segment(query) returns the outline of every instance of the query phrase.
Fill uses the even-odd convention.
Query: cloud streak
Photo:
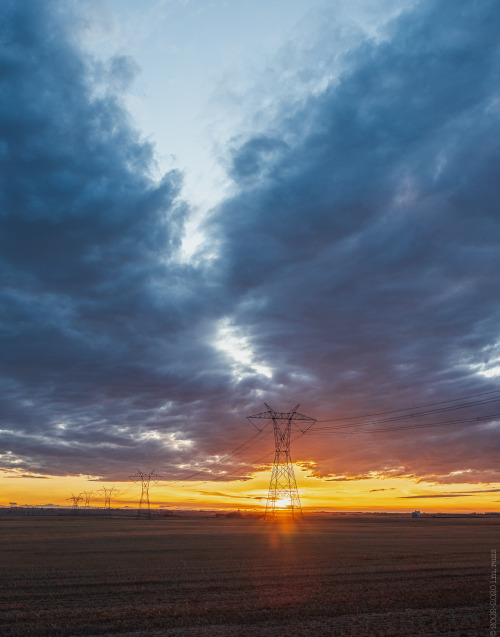
[[[420,495],[400,496],[398,498],[405,499],[410,499],[433,498],[443,498],[466,497],[472,497],[479,493],[492,493],[500,491],[500,489],[485,489],[481,490],[474,490],[466,492],[456,493],[425,494]]]

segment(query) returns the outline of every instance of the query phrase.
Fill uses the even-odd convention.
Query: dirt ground
[[[88,635],[228,637],[265,637],[278,634],[288,637],[352,636],[357,637],[489,636],[490,551],[500,543],[500,518],[332,518],[294,522],[215,518],[168,518],[153,520],[67,516],[63,517],[0,518],[0,635],[67,636]]]

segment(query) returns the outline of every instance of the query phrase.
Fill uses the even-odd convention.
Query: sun
[[[289,498],[284,498],[280,499],[275,500],[275,507],[278,508],[282,509],[289,508],[292,506],[291,501]]]

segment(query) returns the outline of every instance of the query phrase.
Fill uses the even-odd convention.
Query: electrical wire
[[[498,397],[477,401],[433,409],[419,412],[415,412],[387,418],[374,420],[358,423],[346,423],[324,427],[314,427],[314,431],[328,431],[356,427],[367,426],[376,424],[380,424],[388,422],[394,422],[443,413],[451,411],[484,405],[497,402],[500,400],[500,395]],[[345,420],[349,420],[351,418],[346,418]],[[318,421],[322,423],[327,421]],[[335,419],[338,420],[343,420],[345,419]]]
[[[407,420],[416,419],[425,416],[435,415],[454,410],[452,409],[445,409],[442,410],[423,412],[404,415],[405,416],[391,418],[374,420],[360,423],[346,423],[341,425],[337,425],[329,427],[322,427],[314,428],[314,431],[334,431],[344,429],[359,427],[364,427],[392,422],[399,422]],[[483,405],[498,401],[500,399],[496,399],[477,403]],[[473,405],[463,405],[459,407],[457,405],[456,409],[462,409]]]
[[[218,462],[207,467],[201,469],[187,476],[181,478],[168,481],[168,483],[177,482],[184,482],[204,473],[210,472],[215,468],[226,462],[235,455],[247,450],[258,442],[257,438],[260,439],[265,427],[263,429],[254,434],[230,452],[222,457]],[[208,481],[205,479],[193,482],[203,482]],[[271,432],[266,432],[263,436],[269,435]],[[210,479],[211,482],[214,479]]]
[[[305,435],[331,435],[339,434],[352,435],[367,434],[446,426],[454,424],[466,424],[474,422],[478,422],[500,417],[500,414],[431,423],[424,423],[410,424],[393,427],[361,430],[352,430],[356,427],[363,427],[382,424],[386,422],[394,422],[426,416],[493,403],[500,400],[500,396],[453,405],[457,401],[500,394],[500,389],[468,395],[447,400],[356,416],[319,420],[314,422],[312,426],[293,437],[290,443]],[[270,419],[263,428],[245,440],[215,463],[194,472],[179,479],[163,481],[165,484],[189,481],[191,485],[198,483],[224,481],[232,479],[237,476],[249,471],[249,467],[255,466],[274,455],[274,451],[269,452],[232,473],[208,477],[201,480],[192,481],[193,478],[213,470],[239,453],[246,451],[259,442],[264,431],[271,421]],[[346,421],[383,416],[392,414],[403,414],[394,417],[355,423],[346,423]],[[314,427],[318,423],[328,422],[342,422],[342,424],[326,427]],[[134,485],[132,485],[118,496],[126,494]],[[425,410],[412,413],[402,413],[421,409]],[[340,431],[350,427],[351,431]],[[264,436],[270,435],[271,431],[267,431]],[[425,409],[429,407],[438,407],[435,409]],[[444,408],[440,405],[449,405]]]
[[[226,480],[233,477],[241,474],[248,470],[248,465],[238,471],[234,472],[229,476],[227,475],[219,476],[208,481],[212,482]],[[251,462],[247,463],[250,466],[256,465],[271,457],[275,455],[275,450],[268,452],[259,458]],[[301,431],[295,436],[290,440],[290,445],[296,440],[306,434],[308,430],[304,431]]]
[[[400,431],[414,429],[429,428],[445,426],[455,424],[463,424],[488,420],[500,417],[500,413],[496,413],[481,417],[474,417],[463,419],[457,419],[449,421],[445,421],[434,423],[420,423],[412,425],[404,425],[397,427],[393,427],[378,429],[373,429],[358,431],[359,430],[349,431],[328,431],[320,430],[306,432],[310,435],[331,435],[340,434],[351,435],[368,434],[392,431]]]
[[[315,421],[319,423],[352,420],[368,418],[395,413],[409,411],[416,409],[420,409],[451,403],[460,400],[467,400],[471,398],[493,394],[500,394],[500,389],[478,393],[447,400],[413,406],[380,412],[355,416],[343,417]]]
[[[485,416],[456,419],[431,423],[424,423],[408,424],[394,427],[360,430],[351,430],[355,427],[363,427],[376,424],[380,425],[386,422],[393,422],[473,407],[489,404],[500,400],[500,396],[453,405],[449,403],[494,394],[500,394],[500,390],[492,390],[448,400],[425,404],[403,409],[391,410],[362,416],[316,421],[317,422],[330,422],[371,417],[381,415],[395,414],[417,409],[423,409],[427,407],[438,407],[437,409],[429,409],[424,411],[401,415],[385,419],[374,420],[363,423],[345,423],[337,426],[317,428],[313,426],[305,430],[300,430],[297,436],[294,436],[290,443],[305,435],[330,435],[335,434],[356,435],[429,428],[461,424],[475,423],[500,417],[500,413],[492,414]],[[265,426],[265,427],[209,468],[203,469],[183,478],[183,481],[200,474],[212,470],[239,452],[246,451],[256,443],[255,438],[258,438],[270,421]],[[243,473],[248,472],[248,467],[258,464],[264,460],[272,457],[275,452],[271,451],[260,458],[249,463],[244,467],[234,472],[209,478],[198,482],[214,482],[231,479]],[[348,428],[352,431],[339,431]],[[445,407],[439,407],[441,405],[449,405]]]

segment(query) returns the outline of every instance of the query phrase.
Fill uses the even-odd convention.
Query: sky
[[[500,333],[499,238],[500,9],[495,1],[252,0],[106,0],[4,0],[0,22],[0,503],[64,503],[71,492],[117,484],[122,504],[134,504],[138,490],[128,476],[154,468],[163,478],[155,488],[155,505],[205,507],[261,506],[265,499],[273,455],[271,424],[260,434],[245,417],[266,410],[264,402],[285,413],[299,403],[299,411],[318,421],[306,435],[294,428],[292,453],[304,505],[315,509],[500,511]]]

